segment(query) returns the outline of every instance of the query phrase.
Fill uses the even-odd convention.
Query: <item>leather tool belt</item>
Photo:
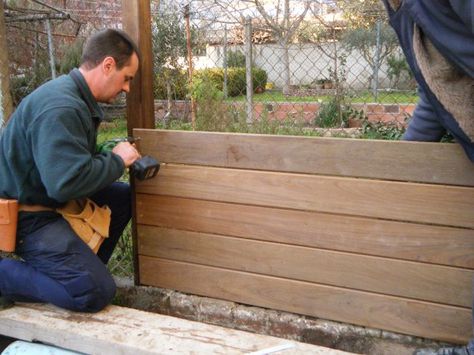
[[[18,216],[19,211],[31,212],[50,211],[55,211],[61,214],[64,219],[68,222],[75,233],[96,253],[102,243],[108,236],[111,217],[111,212],[108,206],[101,207],[96,204],[90,199],[82,199],[69,201],[65,206],[57,209],[39,205],[28,205],[18,204],[17,200],[0,199],[0,250],[8,252],[14,252],[16,243],[16,235]]]
[[[85,199],[73,200],[68,202],[64,207],[56,209],[70,225],[76,234],[96,253],[102,243],[109,235],[109,229],[111,218],[111,210],[107,205],[101,207],[91,200],[87,198]]]
[[[15,250],[16,240],[16,236],[18,213],[18,204],[17,200],[13,200],[5,199],[0,198],[0,250],[7,252],[12,252]]]

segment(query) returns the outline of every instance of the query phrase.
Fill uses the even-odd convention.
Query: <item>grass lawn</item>
[[[371,103],[394,104],[418,103],[418,96],[416,93],[402,92],[380,92],[377,99],[369,92],[361,92],[351,95],[347,95],[348,101],[354,103]],[[325,102],[330,101],[335,95],[307,96],[284,96],[281,91],[267,91],[259,94],[255,94],[253,98],[254,102],[316,102],[314,101]],[[227,101],[236,101],[241,102],[246,100],[245,94],[240,96],[228,98]]]
[[[133,262],[132,239],[130,225],[129,225],[122,235],[108,264],[109,269],[115,276],[129,277],[133,277]],[[103,122],[100,127],[97,140],[99,144],[110,139],[126,137],[127,135],[127,125],[125,119],[117,119],[110,122]],[[125,172],[120,179],[122,181],[128,182],[128,172]]]
[[[126,137],[128,136],[127,129],[127,123],[125,119],[116,119],[110,122],[102,122],[99,129],[97,143],[99,144],[105,141],[110,139]]]

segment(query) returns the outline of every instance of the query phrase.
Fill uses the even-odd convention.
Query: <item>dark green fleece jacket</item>
[[[112,183],[122,175],[125,165],[119,156],[109,152],[96,154],[97,127],[103,117],[103,113],[91,93],[81,73],[76,69],[68,75],[64,75],[41,86],[23,100],[11,117],[6,127],[0,135],[0,197],[17,199],[23,204],[38,204],[46,206],[57,207],[70,200],[89,196]],[[76,78],[77,83],[73,80],[72,75]]]

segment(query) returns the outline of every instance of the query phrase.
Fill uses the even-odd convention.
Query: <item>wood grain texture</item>
[[[137,193],[157,194],[208,200],[321,212],[387,219],[432,224],[474,228],[474,188],[359,179],[257,171],[167,164],[162,167],[158,178],[137,183]]]
[[[470,338],[472,290],[470,286],[474,270],[474,166],[456,144],[396,142],[198,132],[135,130],[134,134],[141,137],[141,152],[157,156],[163,163],[157,179],[136,183],[140,280],[142,284],[167,288],[254,305],[446,341],[465,343]]]
[[[312,212],[290,210],[187,199],[156,195],[137,194],[137,217],[139,223],[178,229],[218,234],[304,246],[395,258],[470,268],[474,269],[474,232],[469,229],[454,228],[396,222]]]
[[[127,95],[127,127],[129,136],[133,134],[133,128],[155,128],[154,112],[153,81],[154,77],[151,32],[151,25],[150,0],[135,0],[137,1],[122,0],[123,24],[124,29],[136,43],[140,51],[140,64],[137,72],[131,84],[130,91]]]
[[[140,146],[143,153],[155,156],[163,162],[249,169],[343,176],[406,181],[474,186],[474,165],[469,161],[461,147],[457,144],[431,143],[328,138],[240,134],[208,132],[193,132],[161,130],[135,130],[134,135],[142,138]]]
[[[143,255],[260,274],[354,289],[466,307],[471,307],[472,295],[471,281],[474,271],[450,267],[411,262],[310,248],[235,238],[216,235],[168,229],[140,225],[138,230],[140,238],[139,247],[139,254]]]
[[[425,337],[466,344],[471,334],[471,316],[470,309],[387,296],[309,283],[222,269],[199,265],[141,256],[139,261],[144,284],[178,290],[185,292],[228,300],[323,318]]]
[[[287,344],[292,354],[348,354],[340,351],[269,336],[250,333],[183,319],[116,306],[110,306],[97,313],[80,313],[67,311],[50,305],[38,304],[18,304],[12,308],[0,311],[0,334],[28,341],[37,341],[86,354],[119,354],[123,355],[174,354],[221,354],[240,355]]]

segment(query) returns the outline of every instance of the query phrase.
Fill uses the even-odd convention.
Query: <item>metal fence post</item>
[[[48,39],[48,45],[50,61],[50,64],[52,79],[56,79],[56,74],[54,56],[53,40],[52,37],[51,28],[49,19],[47,19],[45,23]]]
[[[228,95],[228,89],[227,85],[228,75],[227,70],[228,66],[227,61],[227,25],[225,25],[224,28],[224,36],[223,55],[223,59],[224,77],[223,90],[224,98],[227,99]]]
[[[246,104],[247,120],[247,124],[251,124],[253,121],[253,94],[252,71],[252,28],[251,19],[248,15],[245,22],[245,41],[246,75]]]
[[[379,73],[380,60],[381,42],[381,22],[379,19],[376,24],[376,49],[374,66],[373,81],[373,95],[376,101],[378,101],[378,85],[379,77],[378,79]]]

